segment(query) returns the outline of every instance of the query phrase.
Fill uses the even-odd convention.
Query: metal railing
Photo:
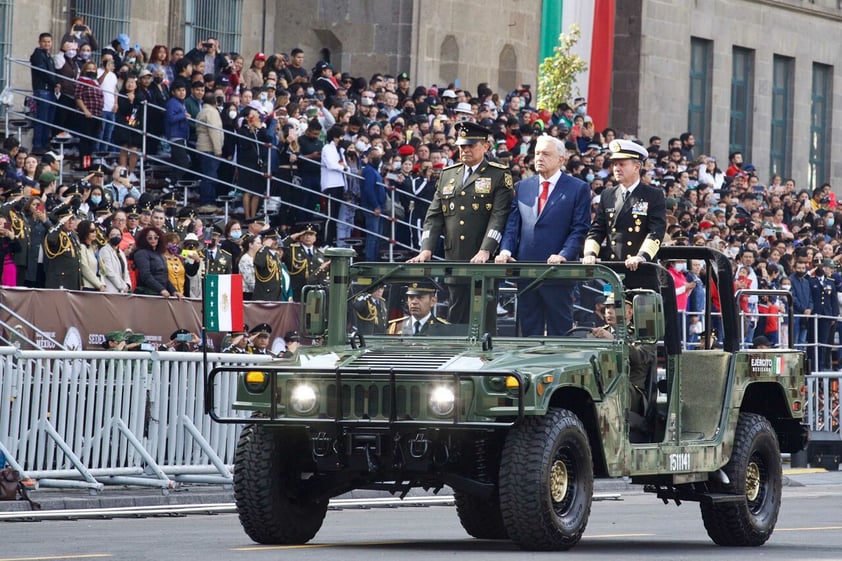
[[[148,165],[153,164],[188,175],[192,178],[182,185],[171,185],[172,190],[183,188],[183,203],[187,205],[189,189],[206,179],[235,191],[253,194],[263,199],[263,214],[270,216],[270,205],[278,208],[282,206],[313,216],[316,220],[341,224],[360,231],[364,236],[373,236],[388,244],[388,260],[394,261],[396,248],[417,252],[419,248],[397,241],[397,229],[402,226],[409,229],[411,241],[419,239],[416,225],[395,216],[396,203],[398,199],[397,188],[389,183],[378,183],[386,189],[391,201],[391,213],[381,212],[381,217],[389,223],[389,231],[387,235],[367,230],[362,226],[314,209],[308,209],[282,197],[272,195],[273,182],[281,188],[306,191],[321,199],[326,199],[329,205],[344,205],[353,209],[354,213],[374,214],[372,210],[342,198],[332,197],[318,189],[312,189],[299,183],[282,180],[273,175],[273,162],[277,161],[273,153],[275,146],[271,143],[259,143],[260,148],[266,149],[268,154],[264,169],[259,170],[265,181],[265,189],[260,192],[244,188],[236,183],[205,175],[193,167],[186,167],[174,164],[169,157],[159,154],[151,154],[146,150],[151,139],[166,144],[170,139],[149,132],[149,110],[166,111],[163,107],[144,101],[143,119],[139,131],[124,123],[109,121],[101,117],[93,117],[103,123],[111,124],[116,128],[131,130],[141,135],[142,145],[136,150],[128,150],[137,153],[139,165],[140,192],[146,191]],[[29,90],[10,86],[13,101],[5,106],[4,124],[7,136],[14,131],[11,121],[25,120],[33,124],[54,125],[38,119],[37,115],[22,109],[24,97],[32,94]],[[183,147],[187,154],[193,158],[207,157],[245,172],[254,172],[252,168],[239,164],[235,158],[229,159],[206,153],[188,145]],[[254,142],[253,138],[241,136],[238,132],[226,129],[220,129],[198,121],[188,116],[188,123]],[[101,143],[115,152],[125,151],[123,147],[73,130],[73,136]],[[57,111],[71,112],[78,116],[84,115],[79,109],[65,107],[56,100],[39,98],[37,102],[54,106]],[[27,61],[6,56],[7,75],[12,65],[19,65],[31,71],[32,65]],[[342,171],[345,182],[363,180],[361,175]],[[402,191],[399,196],[409,200],[430,203],[411,193]],[[299,156],[298,160],[321,166],[320,162]],[[64,81],[69,79],[58,73],[44,72]],[[62,165],[59,178],[61,184],[64,180],[64,169]],[[64,154],[64,143],[59,143],[59,150]],[[126,97],[118,92],[117,97]]]

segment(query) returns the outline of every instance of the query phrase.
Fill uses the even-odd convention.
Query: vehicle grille
[[[345,366],[355,368],[393,368],[397,370],[403,368],[436,370],[440,368],[453,358],[456,353],[444,353],[439,349],[434,350],[418,349],[411,349],[408,354],[406,350],[400,351],[371,351],[363,354]]]

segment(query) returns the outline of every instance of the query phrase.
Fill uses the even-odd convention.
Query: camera
[[[87,28],[83,25],[76,25],[73,27],[73,31],[76,32],[85,32]]]
[[[204,49],[210,49],[213,47],[213,43],[211,42],[203,42],[202,45]]]

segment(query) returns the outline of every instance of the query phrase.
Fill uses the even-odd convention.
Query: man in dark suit
[[[440,177],[426,217],[421,238],[421,253],[407,261],[416,263],[430,260],[437,246],[440,235],[444,234],[445,259],[456,261],[469,261],[473,263],[487,263],[498,247],[510,209],[513,193],[513,180],[508,167],[485,159],[489,144],[490,130],[469,121],[457,124],[457,144],[460,148],[461,162],[444,169]],[[451,323],[467,323],[470,318],[470,294],[468,284],[457,281],[450,285],[451,304],[449,318]]]
[[[538,174],[518,183],[501,245],[501,250],[495,261],[501,263],[519,260],[554,264],[578,259],[590,224],[591,190],[585,182],[562,173],[561,168],[564,161],[565,149],[562,142],[550,136],[540,136],[537,141],[535,151],[535,167]],[[550,282],[519,295],[518,310],[522,336],[549,335],[562,335],[572,327],[572,289],[563,290],[560,282]]]
[[[648,186],[640,182],[640,171],[649,154],[645,148],[632,141],[622,139],[611,141],[610,146],[614,177],[618,185],[603,192],[595,215],[585,242],[583,264],[594,264],[598,258],[612,261],[623,260],[630,271],[636,271],[640,263],[653,261],[660,247],[666,231],[665,196],[661,189]]]
[[[437,302],[437,285],[431,281],[412,282],[407,288],[406,295],[409,315],[390,321],[388,331],[388,335],[421,336],[431,335],[443,330],[444,326],[449,325],[446,321],[435,316],[435,306]]]

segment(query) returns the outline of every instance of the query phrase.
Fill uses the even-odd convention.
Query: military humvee
[[[353,489],[379,489],[404,494],[411,488],[452,488],[460,521],[471,537],[512,540],[526,550],[565,550],[581,539],[591,510],[594,479],[627,476],[664,501],[697,501],[709,536],[719,545],[756,546],[766,542],[774,530],[781,501],[782,471],[780,453],[803,450],[809,434],[803,419],[805,369],[803,353],[791,350],[740,350],[739,318],[729,259],[707,248],[661,248],[660,259],[703,259],[706,263],[708,296],[715,282],[721,305],[721,334],[702,337],[695,350],[682,350],[673,277],[659,264],[644,264],[633,274],[620,263],[546,265],[525,263],[475,265],[447,262],[417,264],[351,263],[351,249],[326,250],[332,262],[328,287],[308,286],[303,295],[301,335],[315,339],[314,346],[302,346],[292,358],[250,369],[216,368],[208,376],[206,408],[215,421],[245,423],[236,454],[234,480],[236,503],[243,528],[254,541],[265,544],[302,544],[313,538],[322,525],[329,499]],[[366,290],[385,285],[390,313],[401,316],[405,288],[418,280],[469,284],[472,310],[470,324],[447,326],[424,337],[382,334],[383,327],[362,336],[350,309]],[[501,301],[515,314],[518,296],[543,285],[557,286],[559,298],[572,298],[580,324],[563,336],[520,337],[507,317],[496,317],[494,306]],[[615,313],[610,338],[594,338],[587,319],[597,301]],[[638,347],[652,350],[645,387],[630,387],[628,379]],[[214,390],[224,376],[237,376],[236,402],[221,404]],[[719,324],[708,299],[704,325]],[[217,414],[228,406],[250,417]]]

